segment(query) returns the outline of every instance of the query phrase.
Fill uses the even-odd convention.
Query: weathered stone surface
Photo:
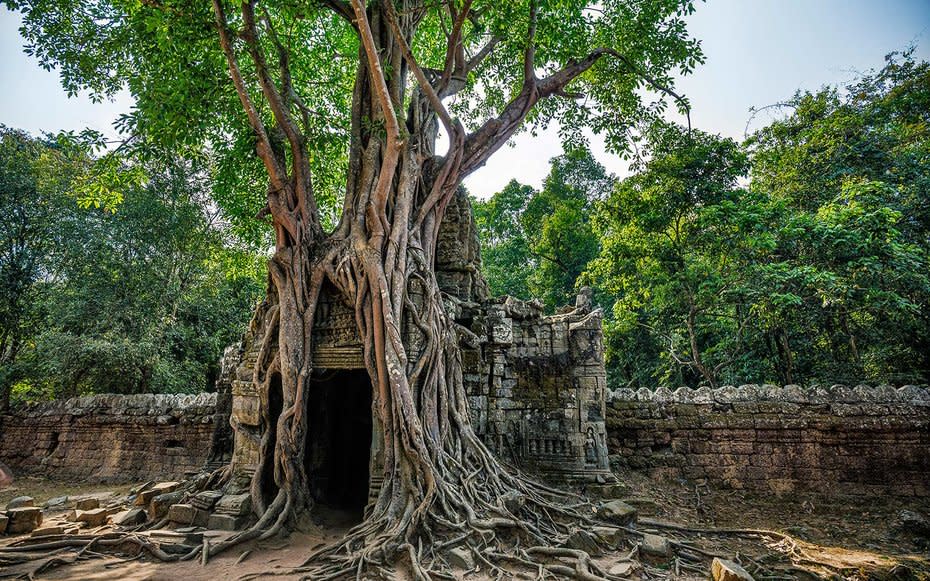
[[[9,510],[17,508],[30,507],[34,507],[34,498],[27,496],[20,496],[12,499],[6,506],[6,510]]]
[[[585,551],[591,555],[598,555],[602,552],[597,539],[593,534],[581,529],[575,529],[570,534],[565,544],[568,548]]]
[[[623,577],[627,576],[632,570],[633,564],[629,562],[621,562],[613,565],[608,570],[608,574],[616,576]]]
[[[191,500],[192,505],[202,510],[212,510],[217,502],[223,495],[223,493],[219,491],[205,491],[195,495]]]
[[[9,519],[9,517],[5,515],[0,515],[0,535],[5,534],[7,530]]]
[[[112,524],[119,526],[133,526],[141,524],[146,521],[146,514],[144,510],[140,508],[134,508],[125,510],[109,516],[108,521]]]
[[[147,512],[149,518],[155,520],[160,519],[166,516],[171,505],[179,503],[183,497],[182,492],[170,492],[165,494],[161,494],[154,497],[149,504]]]
[[[600,505],[597,510],[598,515],[609,522],[621,525],[628,525],[635,521],[637,514],[636,508],[620,500],[613,500]]]
[[[465,547],[460,546],[447,550],[445,557],[451,566],[459,569],[468,570],[474,569],[475,565],[474,557],[469,549]]]
[[[668,538],[660,535],[645,533],[642,541],[640,547],[644,554],[660,557],[667,557],[671,555],[671,546]]]
[[[37,507],[19,507],[7,511],[8,521],[6,531],[7,534],[21,534],[31,532],[42,523],[43,517],[41,509]]]
[[[917,512],[909,510],[902,510],[897,516],[893,525],[896,532],[913,535],[921,537],[930,538],[930,518],[927,517]]]
[[[209,513],[203,510],[197,508],[189,504],[174,504],[169,509],[167,517],[170,522],[194,526],[207,526]]]
[[[75,509],[85,511],[96,509],[100,507],[99,499],[95,498],[83,498],[85,499],[80,499],[75,502]]]
[[[207,528],[214,530],[231,531],[241,530],[247,522],[246,518],[237,516],[222,514],[211,514],[208,519]]]
[[[60,525],[50,525],[48,526],[44,526],[37,528],[32,531],[31,536],[36,537],[55,535],[63,534],[65,530],[65,527]]]
[[[52,498],[45,502],[43,506],[49,509],[61,509],[67,506],[70,499],[68,496],[61,496]]]
[[[184,532],[165,530],[156,530],[149,533],[151,539],[160,543],[171,544],[177,544],[191,546],[197,546],[202,545],[204,536],[202,532],[198,532],[190,531]]]
[[[714,558],[711,565],[711,575],[714,581],[754,581],[753,577],[744,569],[738,564],[728,560]]]
[[[899,496],[930,497],[930,407],[922,394],[930,394],[927,388],[855,387],[807,388],[746,385],[735,387],[666,390],[614,390],[609,394],[607,409],[608,444],[615,466],[642,471],[654,477],[779,494],[801,491],[867,495],[892,493]]]
[[[251,496],[247,493],[235,495],[225,495],[218,501],[215,507],[216,514],[222,514],[234,516],[247,516],[251,511]]]
[[[95,508],[88,510],[76,510],[74,521],[84,523],[90,527],[96,527],[106,524],[110,512],[104,508]]]
[[[590,530],[603,543],[611,549],[616,549],[620,547],[624,540],[624,534],[620,529],[612,527],[600,526],[595,526]]]
[[[213,430],[216,393],[195,395],[99,395],[21,406],[3,419],[3,436],[0,440],[0,460],[18,474],[54,475],[58,479],[106,482],[180,477],[186,472],[199,469],[206,459]]]

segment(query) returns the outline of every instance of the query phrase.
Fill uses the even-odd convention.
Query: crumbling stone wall
[[[216,394],[206,393],[198,395],[98,395],[25,406],[15,409],[12,414],[0,416],[0,460],[11,468],[15,475],[32,474],[49,476],[58,479],[102,481],[131,481],[179,477],[203,467],[209,453],[216,409]]]
[[[891,492],[896,495],[930,497],[930,391],[925,387],[817,387],[744,385],[740,387],[660,389],[655,391],[620,389],[608,393],[607,414],[608,443],[613,466],[643,471],[653,476],[755,491],[782,493],[796,490],[871,495]]]

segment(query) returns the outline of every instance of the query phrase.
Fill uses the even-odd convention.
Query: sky
[[[687,20],[691,35],[701,40],[707,62],[689,76],[677,80],[676,89],[691,99],[693,127],[741,140],[751,115],[750,107],[761,107],[785,100],[799,90],[815,90],[826,85],[842,85],[868,71],[882,66],[885,54],[915,46],[917,58],[930,60],[930,0],[710,0],[698,3],[696,12]],[[0,124],[34,133],[93,128],[113,137],[112,121],[132,106],[131,97],[122,93],[113,102],[93,103],[84,95],[69,99],[59,84],[57,73],[43,70],[34,59],[23,54],[19,15],[0,7]],[[471,192],[484,198],[501,189],[511,179],[539,187],[549,170],[549,159],[563,152],[554,128],[535,136],[521,134],[464,182]],[[591,149],[608,170],[623,176],[627,163],[605,152],[602,143],[594,135]],[[770,114],[762,113],[753,120],[754,127],[771,120]]]

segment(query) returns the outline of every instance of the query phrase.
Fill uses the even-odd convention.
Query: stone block
[[[59,535],[65,533],[65,527],[60,525],[47,525],[49,526],[39,527],[32,531],[31,536],[34,537],[38,537],[55,535]]]
[[[640,548],[644,554],[659,557],[666,557],[670,556],[672,552],[670,543],[668,538],[660,535],[645,533]]]
[[[472,570],[475,566],[474,558],[470,550],[466,547],[459,546],[448,550],[446,553],[446,559],[452,567],[465,570]]]
[[[6,534],[18,534],[29,533],[41,525],[43,518],[41,509],[37,507],[20,507],[7,511],[7,516],[9,519],[6,529]]]
[[[96,498],[84,498],[76,501],[75,504],[75,509],[83,511],[87,511],[99,508],[100,506],[99,500]]]
[[[208,529],[225,531],[234,531],[241,530],[245,525],[248,520],[244,517],[240,517],[222,514],[213,514],[209,516],[207,527]]]
[[[714,558],[711,565],[711,575],[714,581],[754,581],[753,577],[744,569],[739,565],[731,561],[717,558]]]
[[[197,508],[189,504],[172,504],[168,511],[168,519],[170,522],[192,526],[207,526],[209,514],[208,512]]]
[[[7,530],[9,519],[10,518],[5,515],[0,515],[0,535],[5,534]]]
[[[147,513],[150,519],[156,520],[166,516],[171,505],[179,503],[184,495],[180,492],[170,492],[165,494],[161,494],[151,499]]]
[[[637,514],[637,509],[630,505],[620,500],[613,500],[600,505],[597,509],[597,515],[609,522],[620,525],[628,525],[635,521]]]
[[[6,506],[6,510],[9,510],[17,508],[30,507],[34,507],[34,498],[27,496],[20,496],[12,499]]]
[[[223,495],[221,491],[205,491],[195,495],[191,500],[191,504],[195,507],[202,510],[212,510],[215,505]]]
[[[112,524],[119,526],[133,526],[141,524],[146,521],[146,514],[144,510],[140,508],[132,508],[134,509],[125,510],[110,516],[108,520]]]
[[[612,527],[600,526],[594,526],[591,530],[594,535],[596,535],[599,540],[611,549],[617,549],[621,547],[625,538],[622,529]]]
[[[249,493],[234,495],[225,495],[218,501],[215,508],[215,512],[219,514],[224,514],[234,516],[247,516],[251,511],[251,497]]]
[[[84,523],[90,527],[95,527],[105,525],[110,512],[106,509],[98,508],[87,510],[76,510],[74,521]]]

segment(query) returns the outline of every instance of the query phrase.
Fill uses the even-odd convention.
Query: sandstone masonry
[[[40,474],[64,480],[117,481],[133,481],[184,476],[186,472],[199,470],[206,460],[214,424],[216,394],[207,393],[198,395],[99,395],[24,406],[9,415],[0,416],[0,460],[11,468],[15,475]]]
[[[764,492],[784,493],[797,490],[866,495],[892,493],[896,495],[930,497],[930,391],[925,387],[841,386],[803,388],[799,386],[744,385],[694,389],[614,390],[608,394],[607,415],[608,442],[612,466],[647,472],[651,476]]]

